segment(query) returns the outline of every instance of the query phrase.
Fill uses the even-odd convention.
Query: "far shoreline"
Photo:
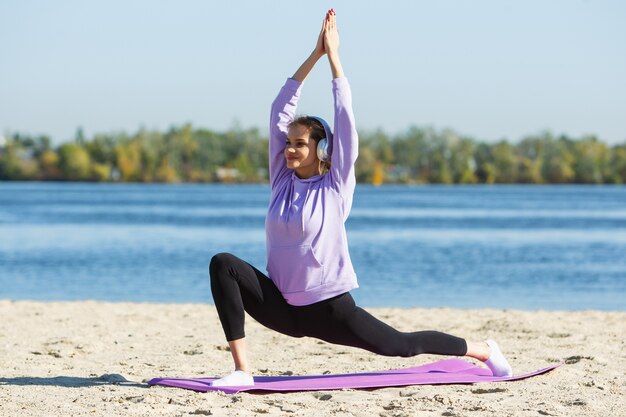
[[[448,184],[444,183],[413,183],[391,182],[378,185],[367,182],[357,182],[357,187],[362,186],[366,186],[374,188],[382,188],[391,186],[396,187],[430,187],[453,188],[461,187],[466,188],[511,187],[538,187],[536,188],[549,187],[563,188],[572,187],[581,187],[592,188],[596,187],[619,188],[626,188],[626,184],[604,183],[478,183],[470,184],[452,183]],[[204,186],[208,185],[229,186],[270,186],[269,182],[149,182],[117,181],[99,181],[45,180],[10,180],[4,179],[0,181],[0,185],[17,184],[29,184],[44,185],[48,184],[57,185],[94,185],[98,186],[107,185],[124,185],[169,186],[175,187],[180,186]]]
[[[480,307],[433,306],[370,306],[366,304],[359,304],[365,309],[374,311],[379,310],[396,310],[405,311],[409,310],[444,311],[461,311],[466,312],[477,311],[486,311],[508,313],[506,312],[541,313],[559,314],[572,313],[622,313],[626,314],[626,309],[596,309],[592,308],[580,309],[560,309],[538,308],[534,309],[514,308]],[[198,306],[214,308],[214,304],[210,302],[182,301],[158,301],[146,300],[142,301],[132,300],[104,300],[91,298],[79,299],[42,300],[26,298],[0,298],[0,303],[4,302],[9,303],[30,303],[53,304],[74,304],[89,303],[93,304],[132,305],[169,306]]]

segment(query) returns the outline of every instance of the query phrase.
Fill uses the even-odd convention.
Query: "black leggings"
[[[424,353],[459,356],[464,356],[468,350],[465,339],[434,331],[422,331],[406,333],[398,331],[374,317],[356,305],[351,295],[347,293],[306,306],[294,306],[287,303],[271,279],[249,264],[228,253],[221,253],[212,257],[210,265],[211,287],[214,300],[227,341],[236,340],[245,337],[244,326],[245,312],[266,327],[289,336],[298,337],[308,336],[317,338],[330,343],[360,348],[382,355],[408,357]]]

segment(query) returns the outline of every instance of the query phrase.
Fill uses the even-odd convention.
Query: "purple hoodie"
[[[284,153],[288,125],[294,118],[302,84],[289,78],[272,104],[270,119],[270,137],[269,146],[271,199],[266,220],[267,272],[289,304],[299,306],[313,304],[359,287],[349,254],[345,226],[351,208],[353,195],[356,183],[354,166],[358,153],[358,137],[355,127],[350,86],[346,77],[332,80],[334,100],[334,130],[331,160],[331,168],[327,174],[304,179],[297,178],[294,170],[287,168]]]

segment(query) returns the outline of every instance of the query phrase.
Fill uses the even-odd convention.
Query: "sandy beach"
[[[619,416],[626,410],[626,312],[577,311],[573,312],[542,311],[433,309],[367,309],[402,331],[436,329],[479,341],[487,337],[497,340],[509,358],[516,374],[530,372],[564,360],[565,365],[547,374],[516,382],[467,385],[430,386],[276,394],[241,394],[203,393],[164,387],[149,387],[145,382],[154,377],[206,377],[221,376],[231,371],[232,361],[213,305],[82,302],[37,302],[0,300],[0,415],[5,416],[185,416],[189,415],[244,416],[399,416]],[[428,354],[408,359],[382,357],[360,350],[332,345],[310,338],[295,339],[273,333],[248,317],[247,332],[255,375],[340,373],[372,371],[426,364],[442,358]]]

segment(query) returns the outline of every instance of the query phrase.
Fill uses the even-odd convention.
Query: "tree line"
[[[53,146],[48,135],[31,136],[15,133],[0,141],[0,180],[77,181],[110,182],[266,182],[268,178],[268,138],[257,129],[233,128],[222,133],[186,124],[161,132],[142,129],[131,135],[124,133],[96,134],[88,140],[80,128],[72,141]],[[389,183],[482,184],[505,183],[552,184],[582,183],[587,184],[622,184],[626,182],[626,143],[610,146],[593,136],[574,138],[563,135],[555,136],[548,132],[524,138],[516,144],[503,140],[496,143],[486,143],[446,130],[439,131],[429,128],[412,127],[402,133],[391,136],[380,130],[360,133],[359,157],[356,166],[357,181],[376,184]]]

